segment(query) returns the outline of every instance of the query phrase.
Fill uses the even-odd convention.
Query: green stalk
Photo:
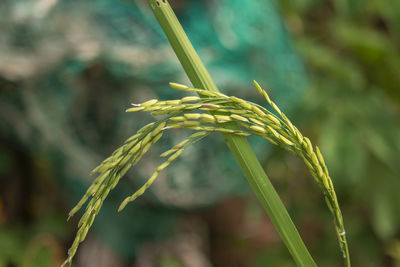
[[[298,266],[317,266],[303,242],[285,207],[267,176],[253,151],[244,137],[229,135],[224,135],[226,143],[238,162],[245,176],[262,205],[265,209],[278,232]],[[218,92],[217,88],[201,60],[192,45],[175,15],[167,0],[148,0],[154,14],[166,35],[181,64],[194,87]],[[221,126],[231,129],[236,129],[239,127],[234,123],[225,123]]]

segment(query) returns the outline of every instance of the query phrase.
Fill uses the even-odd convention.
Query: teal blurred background
[[[189,83],[150,10],[143,0],[92,0],[72,1],[50,0],[4,0],[0,5],[0,266],[60,266],[74,237],[78,216],[66,222],[68,212],[83,194],[92,179],[88,173],[140,127],[154,119],[146,114],[127,114],[123,111],[133,102],[137,103],[152,98],[173,99],[184,95],[167,87],[169,81]],[[172,5],[194,45],[221,91],[266,105],[252,86],[252,79],[258,80],[301,131],[320,147],[326,159],[343,211],[354,266],[400,266],[400,14],[400,2],[395,0],[329,0],[256,0],[186,1],[170,0]],[[162,174],[151,190],[120,213],[116,211],[121,200],[140,186],[160,162],[159,154],[189,134],[185,131],[177,131],[167,135],[121,182],[105,203],[87,239],[78,251],[74,266],[163,266],[295,266],[268,218],[253,195],[220,136],[213,135],[186,152],[183,158]],[[250,138],[251,143],[319,266],[342,266],[331,216],[325,205],[319,189],[299,159],[256,138]]]

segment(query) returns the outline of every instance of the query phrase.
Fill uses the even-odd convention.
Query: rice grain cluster
[[[68,252],[68,257],[62,266],[70,265],[79,245],[85,238],[106,197],[131,167],[135,165],[150,148],[154,144],[160,139],[165,131],[182,127],[196,132],[160,156],[166,159],[154,172],[143,186],[122,202],[118,210],[119,212],[128,204],[144,193],[155,181],[159,173],[169,165],[183,153],[186,148],[204,138],[212,132],[244,136],[256,135],[299,156],[305,163],[321,189],[328,207],[333,216],[338,239],[342,253],[345,258],[349,255],[342,215],[328,170],[319,148],[313,146],[308,138],[303,136],[300,132],[270,98],[257,82],[254,82],[256,88],[265,99],[274,112],[254,103],[232,96],[228,96],[221,93],[198,89],[175,83],[170,83],[170,86],[176,89],[197,93],[200,97],[194,96],[188,96],[181,99],[161,101],[153,99],[140,104],[134,104],[127,112],[145,111],[162,118],[145,126],[129,139],[109,157],[91,172],[98,175],[83,197],[71,211],[69,217],[73,216],[88,201],[85,211],[79,222],[77,234],[73,243]],[[239,128],[229,129],[223,124],[234,123],[239,124]]]

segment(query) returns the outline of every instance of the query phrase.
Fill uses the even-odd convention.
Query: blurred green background
[[[168,88],[168,81],[189,83],[145,1],[139,0],[95,0],[72,1],[50,0],[5,0],[0,2],[0,266],[60,266],[75,234],[78,216],[66,222],[67,214],[91,182],[89,172],[136,130],[153,119],[150,115],[123,113],[129,105],[152,98],[170,99],[184,96]],[[342,208],[354,266],[400,266],[400,2],[395,0],[328,0],[256,0],[186,1],[170,0],[180,20],[221,91],[264,104],[250,84],[253,79],[258,80],[301,131],[320,147],[326,159]],[[295,266],[290,256],[264,212],[253,195],[220,136],[214,135],[185,153],[183,158],[162,175],[150,191],[119,214],[116,210],[121,200],[136,189],[160,162],[158,154],[190,133],[176,130],[151,150],[148,156],[124,178],[105,203],[87,239],[78,251],[74,266],[166,266]],[[319,189],[299,159],[256,138],[251,138],[251,143],[292,216],[302,236],[319,266],[342,266],[332,220]]]

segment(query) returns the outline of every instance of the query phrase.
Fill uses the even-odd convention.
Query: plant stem
[[[301,238],[286,209],[247,141],[244,137],[224,134],[224,137],[229,148],[238,162],[245,176],[262,205],[265,209],[278,232],[298,266],[316,266],[316,265]],[[167,0],[148,0],[153,12],[164,31],[181,64],[194,87],[218,92],[218,90],[216,86],[185,33],[174,13]],[[231,129],[236,129],[239,127],[234,123],[225,123],[221,126]]]

